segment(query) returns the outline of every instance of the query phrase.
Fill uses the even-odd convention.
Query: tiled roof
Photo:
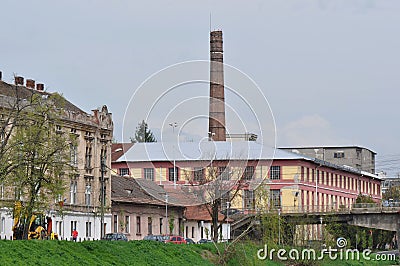
[[[210,214],[208,211],[206,206],[204,205],[197,205],[199,206],[194,206],[186,207],[186,209],[185,216],[187,220],[192,220],[201,221],[199,220],[206,221],[212,221]],[[224,215],[220,213],[218,215],[218,221],[220,221],[220,222],[224,220]],[[230,218],[228,221],[232,221]]]
[[[162,187],[150,180],[140,179],[124,176],[112,176],[111,181],[111,190],[112,192],[111,197],[112,201],[117,202],[125,202],[141,204],[166,205],[165,195],[168,194],[168,206],[185,206],[185,202],[179,200],[184,197],[179,196],[179,193],[170,193],[165,191]]]
[[[39,91],[35,89],[31,89],[24,86],[18,85],[18,86],[6,83],[7,82],[1,81],[0,82],[0,95],[4,97],[5,96],[10,98],[16,98],[18,95],[18,98],[23,99],[27,99],[34,94],[36,94],[44,96],[49,96],[53,94],[45,91]],[[57,107],[61,107],[65,110],[79,113],[84,114],[88,114],[79,108],[67,100],[63,101],[62,106]],[[1,104],[3,104],[2,101]]]

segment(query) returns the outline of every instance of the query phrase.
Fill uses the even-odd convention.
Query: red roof
[[[111,161],[114,162],[116,161],[126,153],[134,144],[135,143],[113,143],[111,147]]]
[[[199,205],[197,206],[187,206],[185,216],[187,220],[193,220],[200,221],[198,220],[207,221],[212,221],[210,214],[207,209],[207,206],[205,205]],[[218,221],[221,222],[223,221],[225,216],[223,214],[219,213],[218,216]],[[228,219],[228,222],[232,222],[233,221],[232,219]],[[227,221],[226,219],[225,222]]]

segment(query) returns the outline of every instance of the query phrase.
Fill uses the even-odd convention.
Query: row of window
[[[85,188],[84,206],[90,206],[93,204],[92,199],[92,186],[90,182],[87,182]],[[77,204],[77,182],[76,180],[72,180],[70,184],[70,204]],[[104,202],[106,202],[106,193],[104,193]],[[106,184],[104,184],[104,188],[106,192]],[[63,199],[59,198],[58,201],[60,201]]]
[[[118,215],[114,215],[113,218],[113,231],[117,233],[117,232],[121,232],[129,234],[130,232],[130,216],[123,216],[124,220],[123,221],[119,221],[120,217]],[[163,218],[159,218],[159,232],[153,232],[153,218],[151,217],[147,217],[147,235],[151,235],[154,233],[163,234]],[[138,234],[142,234],[142,225],[141,216],[136,216],[136,228],[135,233]]]
[[[204,168],[200,167],[195,167],[193,170],[193,180],[196,182],[200,182],[205,181],[205,173]],[[217,176],[223,180],[229,180],[232,175],[232,171],[227,167],[218,167],[218,171]],[[168,168],[168,181],[179,181],[180,175],[178,167],[172,168]],[[242,177],[245,180],[252,180],[254,176],[255,172],[255,166],[247,166],[244,170]],[[280,166],[271,166],[269,175],[270,179],[281,179],[281,171]],[[155,181],[155,173],[154,168],[143,168],[143,175],[144,179]],[[121,176],[130,175],[129,168],[119,168],[119,175]]]
[[[83,237],[93,237],[93,226],[92,222],[85,222],[85,231],[83,235],[82,232],[78,232],[79,235]],[[59,235],[63,235],[64,231],[64,225],[63,221],[56,221],[55,223],[54,232],[58,234]],[[78,229],[78,222],[76,221],[71,221],[70,224],[70,230],[69,235],[72,235],[72,231],[75,229],[79,230]]]
[[[302,181],[320,184],[353,190],[359,190],[363,193],[374,194],[379,194],[380,189],[380,185],[376,183],[370,182],[363,180],[359,180],[356,178],[348,177],[343,175],[331,173],[313,169],[301,167],[301,181]]]

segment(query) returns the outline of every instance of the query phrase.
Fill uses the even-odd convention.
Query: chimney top
[[[2,79],[2,71],[0,71],[0,82]]]
[[[19,85],[23,86],[24,82],[24,78],[20,76],[15,76],[15,85]]]
[[[44,91],[44,84],[42,83],[37,83],[36,86],[36,90],[40,91]]]
[[[31,79],[26,79],[26,87],[32,89],[36,88],[35,87],[35,80]]]

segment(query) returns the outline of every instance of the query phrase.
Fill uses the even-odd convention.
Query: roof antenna
[[[211,33],[211,13],[210,11],[209,22],[209,30]]]

